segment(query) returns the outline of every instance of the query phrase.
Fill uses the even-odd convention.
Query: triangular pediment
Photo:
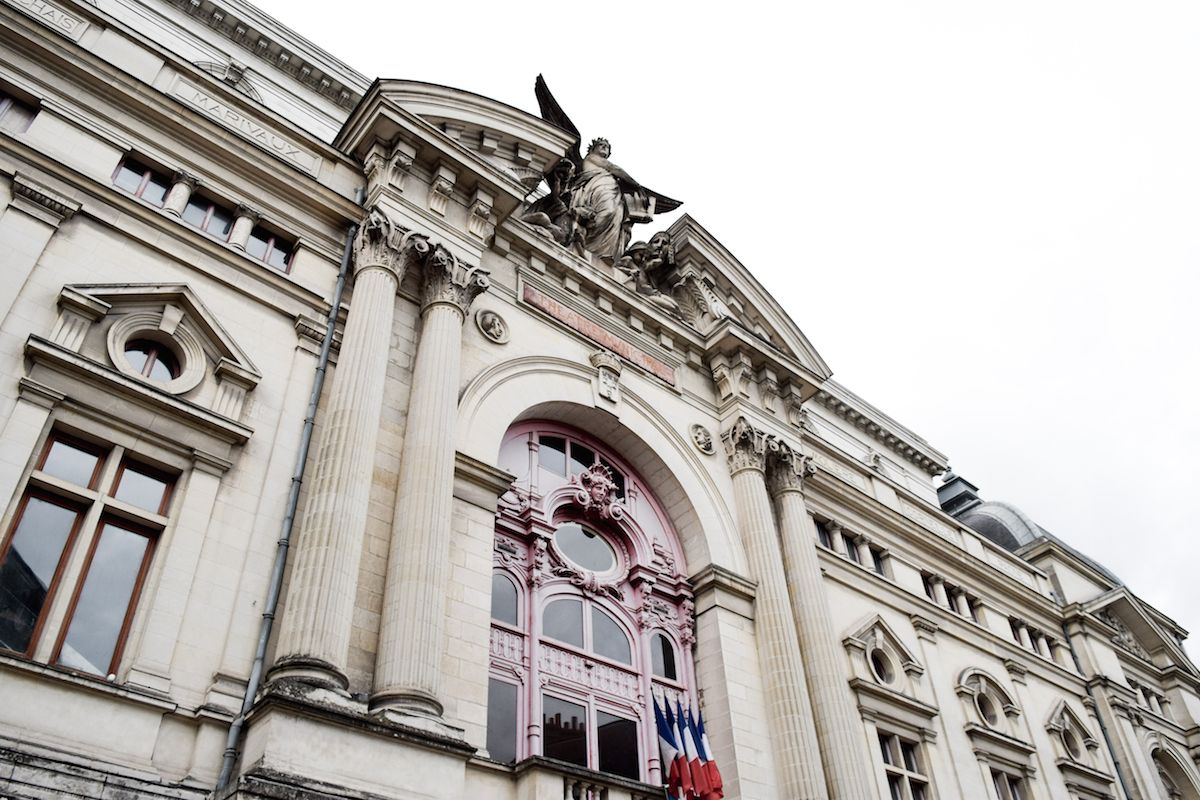
[[[690,215],[684,214],[667,229],[676,250],[676,258],[682,270],[693,271],[723,303],[727,312],[726,319],[716,323],[706,334],[718,333],[722,324],[734,323],[752,344],[756,343],[776,352],[785,359],[794,362],[819,383],[831,376],[831,370],[812,344],[783,308],[734,255]]]
[[[1099,597],[1084,607],[1097,618],[1116,632],[1111,637],[1112,643],[1125,652],[1161,667],[1163,659],[1195,674],[1197,670],[1185,653],[1179,641],[1161,628],[1144,609],[1141,601],[1122,586]]]
[[[185,325],[194,332],[198,342],[214,365],[224,362],[243,371],[256,382],[261,375],[249,357],[220,323],[215,315],[186,284],[105,284],[89,285],[73,284],[64,289],[108,306],[107,314],[128,314],[140,311],[161,315],[159,324],[165,326]]]

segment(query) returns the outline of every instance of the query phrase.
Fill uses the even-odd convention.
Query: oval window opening
[[[575,523],[567,523],[559,526],[555,536],[555,541],[559,549],[575,564],[591,571],[599,573],[610,571],[616,564],[616,555],[612,548],[603,538]]]

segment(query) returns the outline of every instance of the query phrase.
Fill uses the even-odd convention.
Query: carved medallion
[[[484,337],[497,344],[504,344],[508,342],[510,337],[508,325],[500,315],[493,311],[485,309],[480,309],[475,316],[476,325]]]
[[[711,432],[706,428],[699,424],[693,424],[690,429],[692,440],[697,449],[707,455],[711,455],[715,453],[714,441]]]

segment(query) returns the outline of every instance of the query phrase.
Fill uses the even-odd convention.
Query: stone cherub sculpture
[[[656,213],[670,212],[682,203],[644,187],[623,169],[609,160],[611,145],[606,139],[598,138],[590,143],[586,157],[580,154],[581,134],[551,94],[543,78],[539,75],[534,86],[542,117],[575,137],[573,148],[544,176],[550,192],[533,203],[520,218],[542,229],[559,243],[591,253],[611,265],[626,252],[633,224],[650,221]],[[563,163],[566,159],[574,169],[573,176]]]
[[[675,316],[681,316],[680,308],[673,295],[678,282],[675,258],[675,249],[669,233],[661,231],[652,236],[648,242],[637,242],[630,246],[615,265],[616,269],[629,285],[652,302]]]

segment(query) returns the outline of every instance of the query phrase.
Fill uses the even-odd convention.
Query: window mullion
[[[44,663],[48,662],[63,628],[65,614],[74,597],[75,590],[99,527],[102,506],[101,502],[95,502],[84,511],[75,536],[67,545],[70,551],[45,617],[45,623],[40,633],[33,652],[34,660]],[[105,472],[109,472],[106,464]]]

